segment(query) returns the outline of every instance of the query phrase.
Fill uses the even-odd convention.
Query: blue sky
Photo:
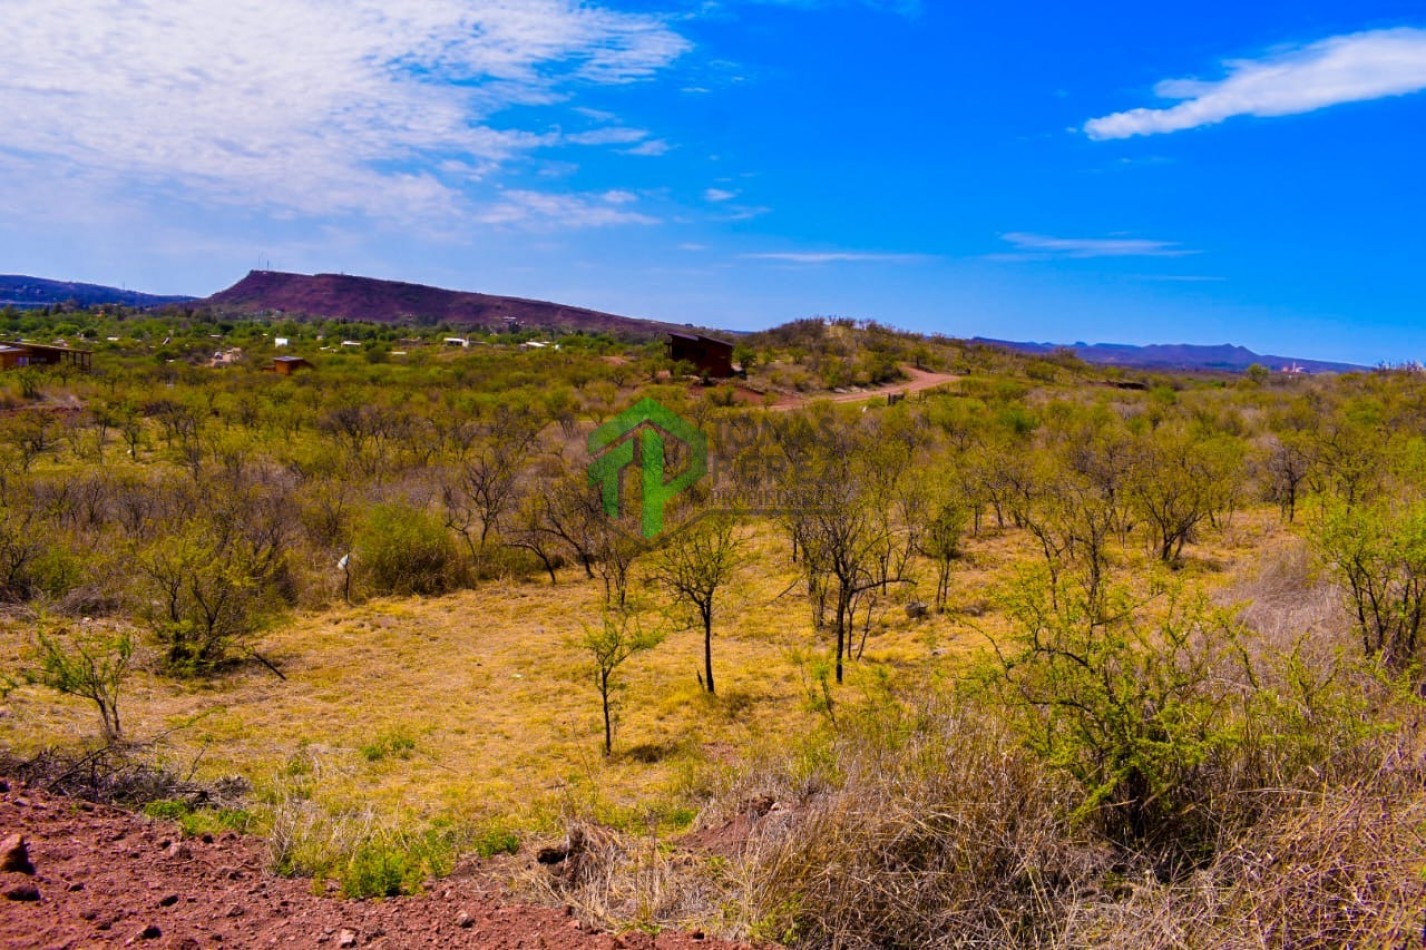
[[[672,321],[751,329],[814,314],[862,317],[924,331],[1055,341],[1238,343],[1281,354],[1372,362],[1426,357],[1426,187],[1426,14],[1417,3],[1095,4],[942,4],[927,0],[422,0],[11,0],[0,13],[12,53],[0,86],[0,270],[204,296],[255,268],[346,272],[550,299]]]

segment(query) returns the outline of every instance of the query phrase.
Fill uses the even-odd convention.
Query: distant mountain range
[[[624,316],[545,301],[436,288],[423,285],[340,274],[307,275],[255,269],[233,286],[204,299],[181,296],[161,296],[90,284],[65,282],[20,275],[0,275],[0,305],[32,308],[66,303],[84,307],[110,303],[139,308],[186,304],[245,315],[285,314],[398,324],[452,324],[501,329],[513,322],[527,328],[556,328],[652,335],[690,327]],[[1257,362],[1276,372],[1294,368],[1307,372],[1345,372],[1369,368],[1355,364],[1259,354],[1240,346],[1175,344],[1135,345],[1081,342],[1068,345],[1011,341],[976,337],[971,341],[1040,356],[1067,349],[1088,363],[1138,369],[1241,372]]]
[[[181,296],[162,296],[91,284],[58,281],[21,275],[0,275],[0,307],[35,308],[53,305],[72,304],[81,307],[90,307],[105,304],[116,304],[131,307],[142,308],[189,302],[196,298]]]
[[[446,290],[423,285],[337,274],[304,275],[271,271],[253,271],[235,285],[200,302],[215,309],[250,314],[277,312],[372,322],[468,325],[499,329],[514,321],[525,327],[542,327],[649,334],[660,333],[677,327],[656,321],[622,316],[550,302],[472,292]]]
[[[1069,350],[1087,363],[1143,369],[1216,371],[1240,372],[1255,364],[1260,364],[1273,371],[1298,370],[1311,373],[1356,371],[1370,368],[1355,364],[1259,354],[1241,346],[1228,345],[1154,344],[1141,346],[1103,343],[1089,344],[1079,342],[1068,345],[1008,341],[976,337],[972,342],[998,346],[1024,353],[1042,355],[1061,350]]]

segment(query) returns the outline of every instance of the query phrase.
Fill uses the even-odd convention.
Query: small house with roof
[[[701,335],[670,332],[669,337],[669,358],[676,362],[686,362],[692,364],[699,374],[714,378],[727,378],[735,375],[733,367],[733,344]]]
[[[281,356],[273,358],[273,369],[278,375],[287,376],[293,375],[300,370],[314,368],[312,363],[301,357],[295,356]]]
[[[24,341],[0,342],[0,370],[12,370],[32,366],[69,366],[88,373],[91,369],[92,351],[76,348],[63,344],[41,344]]]

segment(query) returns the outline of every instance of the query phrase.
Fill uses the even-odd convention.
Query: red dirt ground
[[[426,895],[381,901],[358,902],[314,895],[310,880],[281,878],[266,872],[263,842],[226,833],[214,839],[181,838],[176,826],[112,808],[56,797],[12,783],[0,795],[0,840],[17,833],[24,836],[36,874],[0,873],[0,948],[72,948],[128,945],[173,948],[281,946],[418,948],[423,947],[534,948],[657,948],[669,950],[734,946],[688,934],[597,934],[563,911],[510,904],[488,882],[458,875],[435,884]],[[38,889],[39,900],[12,899],[29,888]]]
[[[952,374],[934,373],[903,364],[901,368],[909,379],[889,385],[850,392],[809,396],[781,395],[770,408],[774,411],[789,411],[803,407],[814,401],[826,401],[834,403],[854,403],[868,401],[894,394],[904,394],[924,391],[958,380],[962,377]]]

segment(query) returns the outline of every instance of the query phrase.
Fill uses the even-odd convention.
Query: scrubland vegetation
[[[219,810],[189,801],[148,802],[151,813],[267,834],[277,870],[335,880],[350,897],[408,892],[469,854],[489,857],[564,838],[558,865],[492,864],[519,889],[617,927],[685,926],[808,946],[1119,946],[1400,945],[1420,933],[1425,809],[1426,386],[1417,374],[1384,371],[1327,378],[1134,376],[844,323],[801,322],[739,341],[746,384],[691,381],[652,344],[582,336],[522,352],[520,335],[492,336],[467,350],[440,347],[443,331],[99,313],[7,316],[10,333],[98,340],[94,375],[23,370],[0,378],[0,551],[5,703],[0,732],[10,765],[125,741],[172,771],[248,792]],[[585,472],[587,432],[647,395],[709,432],[712,474],[671,512],[672,530],[651,542],[606,517]],[[909,367],[955,374],[949,385],[898,403],[763,408],[780,397],[889,382]],[[275,334],[316,367],[289,378],[262,371]],[[243,347],[235,366],[203,366],[216,348]]]

